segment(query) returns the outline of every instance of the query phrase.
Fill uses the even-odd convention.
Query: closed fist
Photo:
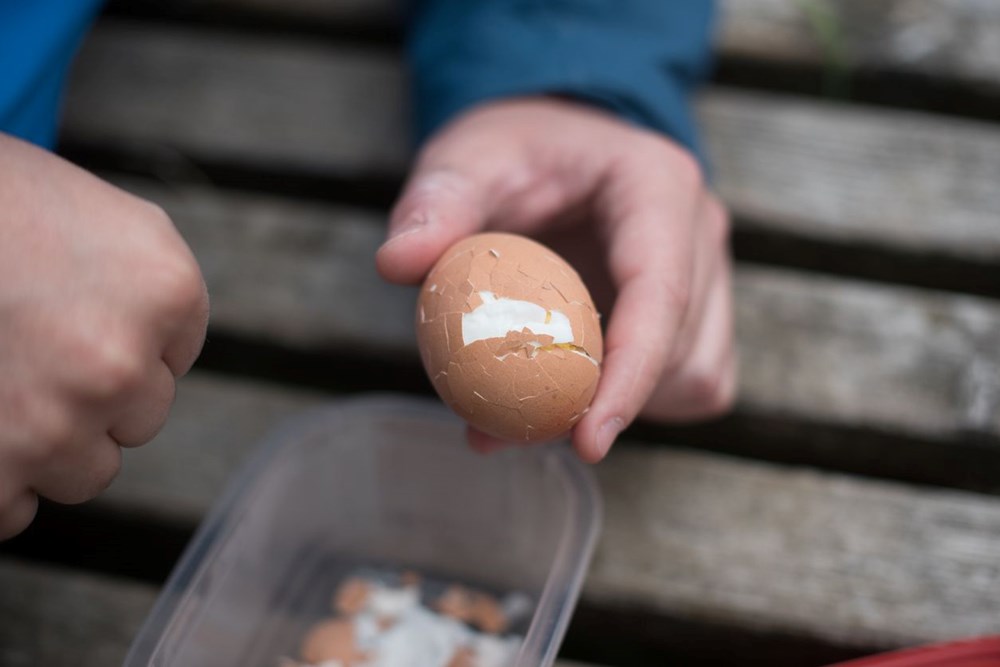
[[[191,253],[162,209],[116,188],[54,155],[0,134],[0,539],[14,535],[30,523],[40,495],[65,504],[86,501],[105,489],[120,469],[121,447],[141,445],[151,439],[162,426],[174,397],[175,380],[189,369],[200,351],[207,323],[208,303],[203,279]]]

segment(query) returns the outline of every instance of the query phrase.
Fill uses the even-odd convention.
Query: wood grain
[[[963,259],[997,261],[1000,256],[1000,190],[1000,128],[986,123],[949,119],[913,112],[889,111],[716,88],[704,96],[698,107],[712,164],[717,171],[717,189],[736,215],[753,221],[754,225],[772,232],[846,244],[857,243],[921,254],[941,254]]]
[[[6,667],[105,667],[121,664],[132,640],[155,599],[156,589],[147,585],[55,568],[0,560],[0,661]]]
[[[331,177],[402,176],[409,153],[404,77],[397,59],[376,50],[297,43],[289,40],[197,32],[174,28],[106,22],[97,29],[84,49],[70,87],[64,137],[89,146],[137,152],[174,163],[191,164],[222,162]],[[1000,190],[1000,127],[911,112],[866,109],[765,94],[716,89],[705,93],[698,107],[718,188],[740,221],[749,219],[755,228],[820,241],[863,244],[917,254],[943,255],[985,262],[1000,260]]]
[[[1000,436],[1000,305],[984,299],[827,278],[803,273],[743,265],[736,273],[736,319],[741,352],[740,402],[749,413],[871,428],[945,442],[962,442],[977,433],[995,444]],[[377,215],[340,207],[192,186],[169,188],[138,179],[118,180],[125,188],[159,203],[170,213],[204,268],[213,303],[213,323],[216,327],[303,350],[324,350],[342,354],[361,349],[378,354],[416,356],[412,324],[415,290],[385,285],[375,274],[372,257],[383,236],[383,222]]]
[[[827,59],[827,52],[810,14],[823,15],[850,67],[895,71],[909,74],[956,79],[968,84],[1000,91],[1000,7],[993,3],[970,0],[887,0],[876,2],[861,0],[813,0],[807,3],[791,0],[725,0],[722,4],[722,19],[717,39],[720,52],[727,56],[748,57],[792,64],[821,64]]]
[[[672,448],[631,447],[625,442],[596,470],[606,503],[605,530],[583,595],[593,605],[647,609],[674,616],[735,624],[742,627],[816,638],[843,646],[886,647],[1000,630],[1000,499],[968,493],[928,490]],[[180,520],[192,521],[223,488],[228,471],[247,455],[261,434],[319,401],[316,396],[296,395],[246,381],[194,373],[182,381],[172,421],[150,446],[126,452],[125,472],[98,503],[134,509],[159,508],[158,512],[177,512]],[[201,461],[208,449],[214,462],[192,476],[191,461]]]
[[[272,169],[287,167],[354,173],[399,171],[405,163],[408,148],[403,77],[396,57],[381,50],[267,39],[257,36],[220,34],[110,20],[97,26],[81,52],[68,90],[65,135],[96,144],[161,152],[171,156],[263,164]]]
[[[158,589],[151,585],[71,570],[0,559],[0,619],[0,663],[6,667],[107,667],[121,664],[135,635],[155,601]],[[554,667],[588,667],[580,663],[557,661]]]
[[[1000,85],[1000,38],[1000,10],[995,4],[976,0],[811,0],[806,3],[795,0],[721,0],[716,38],[717,50],[722,57],[750,58],[788,65],[823,65],[829,57],[822,29],[831,31],[850,68],[873,69],[947,78],[997,90]],[[338,26],[346,29],[380,23],[390,27],[399,24],[406,0],[339,0],[335,2],[320,0],[173,0],[173,11],[185,10],[189,13],[255,12],[262,17],[287,17]],[[826,25],[818,29],[816,17]],[[137,0],[141,6],[153,0]]]

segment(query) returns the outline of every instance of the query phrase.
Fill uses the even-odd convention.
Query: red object
[[[1000,667],[1000,636],[992,636],[951,642],[901,650],[837,664],[829,667]]]

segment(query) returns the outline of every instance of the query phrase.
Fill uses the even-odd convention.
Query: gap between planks
[[[404,173],[409,151],[403,76],[396,56],[369,50],[187,31],[175,28],[107,21],[98,26],[82,51],[69,91],[64,139],[80,155],[108,153],[143,163],[144,167],[184,172],[187,178],[211,178],[212,164],[252,184],[255,169],[271,175],[268,180],[283,188],[281,174],[314,183],[305,189],[322,192],[324,180],[346,196],[366,182],[372,195],[388,198]],[[698,107],[718,189],[736,215],[738,233],[816,243],[841,252],[834,270],[851,271],[851,245],[884,253],[986,267],[1000,260],[1000,190],[1000,127],[918,113],[879,110],[718,88],[707,91]],[[959,282],[979,292],[1000,294],[1000,278],[985,270],[978,279],[971,269]],[[802,243],[788,250],[786,261],[796,262]]]
[[[671,448],[638,448],[625,443],[595,469],[606,501],[605,530],[584,589],[584,598],[595,605],[641,608],[678,617],[725,623],[762,632],[781,632],[847,647],[884,647],[996,631],[1000,607],[1000,498],[960,492],[931,490]],[[124,472],[98,504],[141,514],[156,514],[193,525],[213,501],[229,475],[278,422],[331,400],[323,395],[227,378],[195,374],[182,381],[174,414],[161,436],[150,446],[126,452]]]
[[[894,433],[958,448],[972,456],[1000,451],[1000,304],[984,299],[866,283],[740,264],[736,274],[736,315],[741,354],[740,405],[743,413]],[[415,290],[386,285],[376,274],[372,258],[385,229],[379,217],[358,210],[202,187],[169,188],[144,180],[117,178],[119,184],[164,206],[191,245],[203,269],[213,299],[213,327],[304,352],[409,360],[416,372],[413,324]]]

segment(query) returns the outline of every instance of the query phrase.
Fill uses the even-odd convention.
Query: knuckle
[[[207,307],[207,297],[204,281],[197,263],[186,253],[176,253],[177,256],[161,262],[149,270],[148,281],[148,288],[162,309],[170,315],[179,316],[194,312],[198,312]]]
[[[693,190],[702,190],[705,186],[704,172],[699,161],[692,153],[666,138],[656,136],[656,141],[651,144],[653,148],[652,159],[662,166],[665,171],[670,174],[670,178],[686,189]]]
[[[469,178],[457,169],[442,167],[435,167],[423,171],[409,184],[394,209],[390,219],[397,222],[405,222],[415,216],[422,215],[438,206],[443,202],[463,201],[474,187]]]
[[[30,490],[25,490],[5,504],[0,502],[0,540],[11,538],[25,530],[31,523],[36,515],[38,504],[38,496]]]
[[[690,306],[692,297],[690,285],[684,282],[678,281],[669,282],[665,281],[661,287],[661,292],[664,300],[670,312],[686,313]]]
[[[54,456],[72,446],[75,434],[73,422],[65,412],[60,410],[53,410],[35,421],[35,431],[38,455],[44,457]]]
[[[107,489],[120,472],[122,464],[122,455],[119,447],[112,445],[107,448],[107,454],[101,458],[99,464],[95,466],[90,482],[89,487],[86,491],[87,498],[85,500],[95,497]]]
[[[46,486],[41,488],[43,495],[56,502],[67,504],[79,504],[95,498],[109,487],[120,471],[122,462],[121,449],[112,443],[89,443],[90,450],[88,459],[72,477],[62,480],[56,485],[51,478]]]
[[[13,448],[23,460],[36,463],[44,462],[58,456],[72,445],[75,433],[74,424],[69,412],[60,404],[42,401],[27,405],[20,420],[20,427],[16,428],[12,438]]]
[[[693,376],[688,383],[688,392],[691,398],[700,406],[702,414],[707,417],[719,416],[728,412],[733,406],[735,399],[735,371],[731,368],[727,368],[720,371],[699,373]]]
[[[712,240],[716,246],[726,248],[728,247],[731,233],[731,217],[727,208],[716,198],[713,196],[708,199],[706,211],[706,221],[710,234]]]
[[[145,376],[145,364],[141,355],[130,345],[113,336],[109,336],[101,340],[93,341],[89,344],[87,354],[92,381],[90,394],[98,398],[109,398],[132,392],[140,386]]]
[[[173,224],[170,217],[163,207],[156,203],[149,200],[141,199],[140,200],[144,208],[143,217],[151,222],[173,226]]]

